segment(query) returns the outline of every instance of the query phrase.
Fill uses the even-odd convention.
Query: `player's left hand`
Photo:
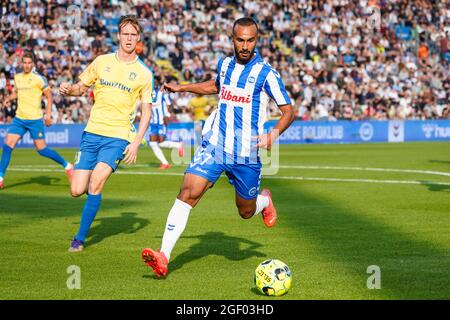
[[[123,161],[124,161],[125,164],[131,164],[136,163],[138,150],[139,149],[140,141],[136,142],[138,143],[134,142],[129,144],[126,148],[124,152],[125,156]]]
[[[272,131],[272,132],[260,135],[257,136],[257,140],[258,142],[256,146],[256,147],[263,148],[269,150],[271,150],[272,145],[278,137],[275,132]]]
[[[44,120],[45,125],[48,127],[50,127],[52,125],[52,121],[51,117],[46,117]]]

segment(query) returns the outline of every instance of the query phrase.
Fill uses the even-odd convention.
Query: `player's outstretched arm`
[[[61,83],[60,87],[59,88],[59,93],[64,96],[80,96],[86,93],[89,88],[89,87],[85,85],[82,81],[79,81],[79,82],[75,84],[65,83],[66,82]]]
[[[279,108],[282,113],[282,115],[275,125],[271,132],[258,136],[258,143],[256,146],[270,150],[272,145],[281,134],[291,125],[295,118],[295,114],[294,111],[293,106],[289,104],[290,105],[279,106]]]
[[[162,91],[166,90],[170,92],[189,92],[202,95],[215,94],[219,93],[219,89],[216,84],[216,80],[209,80],[202,82],[198,83],[180,84],[164,83],[161,88],[161,92]]]

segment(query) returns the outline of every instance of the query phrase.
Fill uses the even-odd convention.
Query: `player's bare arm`
[[[150,121],[152,104],[148,103],[142,103],[141,109],[141,120],[140,120],[137,134],[135,140],[126,147],[125,151],[124,164],[130,164],[135,163],[137,159],[137,155],[140,144],[143,139],[148,127]]]
[[[61,83],[60,87],[59,88],[59,93],[64,96],[80,96],[85,94],[89,88],[88,86],[84,85],[82,81],[77,82],[79,83],[73,84],[67,83],[65,82]]]
[[[263,134],[258,137],[258,144],[255,146],[271,150],[272,145],[281,134],[291,125],[295,118],[295,114],[292,105],[288,105],[280,106],[279,108],[282,113],[282,115],[270,133]]]
[[[46,126],[51,126],[52,124],[52,119],[51,114],[53,102],[52,93],[50,88],[47,88],[43,93],[47,101],[46,109],[45,110],[44,121]]]
[[[198,83],[180,84],[164,83],[161,88],[161,92],[162,91],[166,90],[170,92],[189,92],[202,95],[217,94],[219,93],[219,89],[216,84],[215,80],[209,80],[202,82]]]

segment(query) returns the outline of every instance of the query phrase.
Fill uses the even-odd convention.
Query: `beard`
[[[235,56],[239,63],[244,64],[248,63],[254,56],[255,49],[254,47],[251,51],[247,50],[244,50],[238,51],[236,47],[234,49]],[[242,53],[249,53],[247,57],[244,57],[243,58]]]

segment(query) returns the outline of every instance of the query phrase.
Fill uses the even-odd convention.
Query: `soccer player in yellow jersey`
[[[0,163],[0,189],[4,189],[4,177],[9,164],[12,152],[16,145],[25,133],[29,131],[37,151],[40,155],[51,159],[63,166],[70,181],[73,170],[73,166],[63,158],[55,151],[47,147],[45,142],[44,121],[46,126],[50,126],[52,123],[51,115],[52,105],[52,94],[45,78],[37,73],[33,72],[34,64],[34,55],[30,52],[25,52],[22,57],[22,62],[23,72],[15,75],[14,80],[14,90],[13,99],[18,98],[18,108],[15,116],[6,136]],[[42,95],[46,96],[47,104],[45,114],[45,120],[43,120],[41,105]]]
[[[136,16],[124,16],[119,19],[118,35],[119,47],[118,52],[98,56],[82,73],[79,77],[79,82],[75,84],[61,83],[59,92],[64,95],[79,96],[85,93],[89,87],[94,86],[94,92],[95,102],[92,108],[90,117],[83,134],[80,149],[77,155],[71,188],[71,193],[74,198],[87,193],[87,200],[82,213],[79,231],[72,241],[69,251],[73,252],[82,251],[90,227],[100,207],[102,190],[107,179],[115,171],[122,160],[127,164],[136,163],[138,149],[147,129],[151,115],[151,110],[153,83],[153,73],[138,57],[136,53],[136,45],[139,40],[142,30]],[[141,100],[142,115],[137,133],[133,124],[137,100]]]

